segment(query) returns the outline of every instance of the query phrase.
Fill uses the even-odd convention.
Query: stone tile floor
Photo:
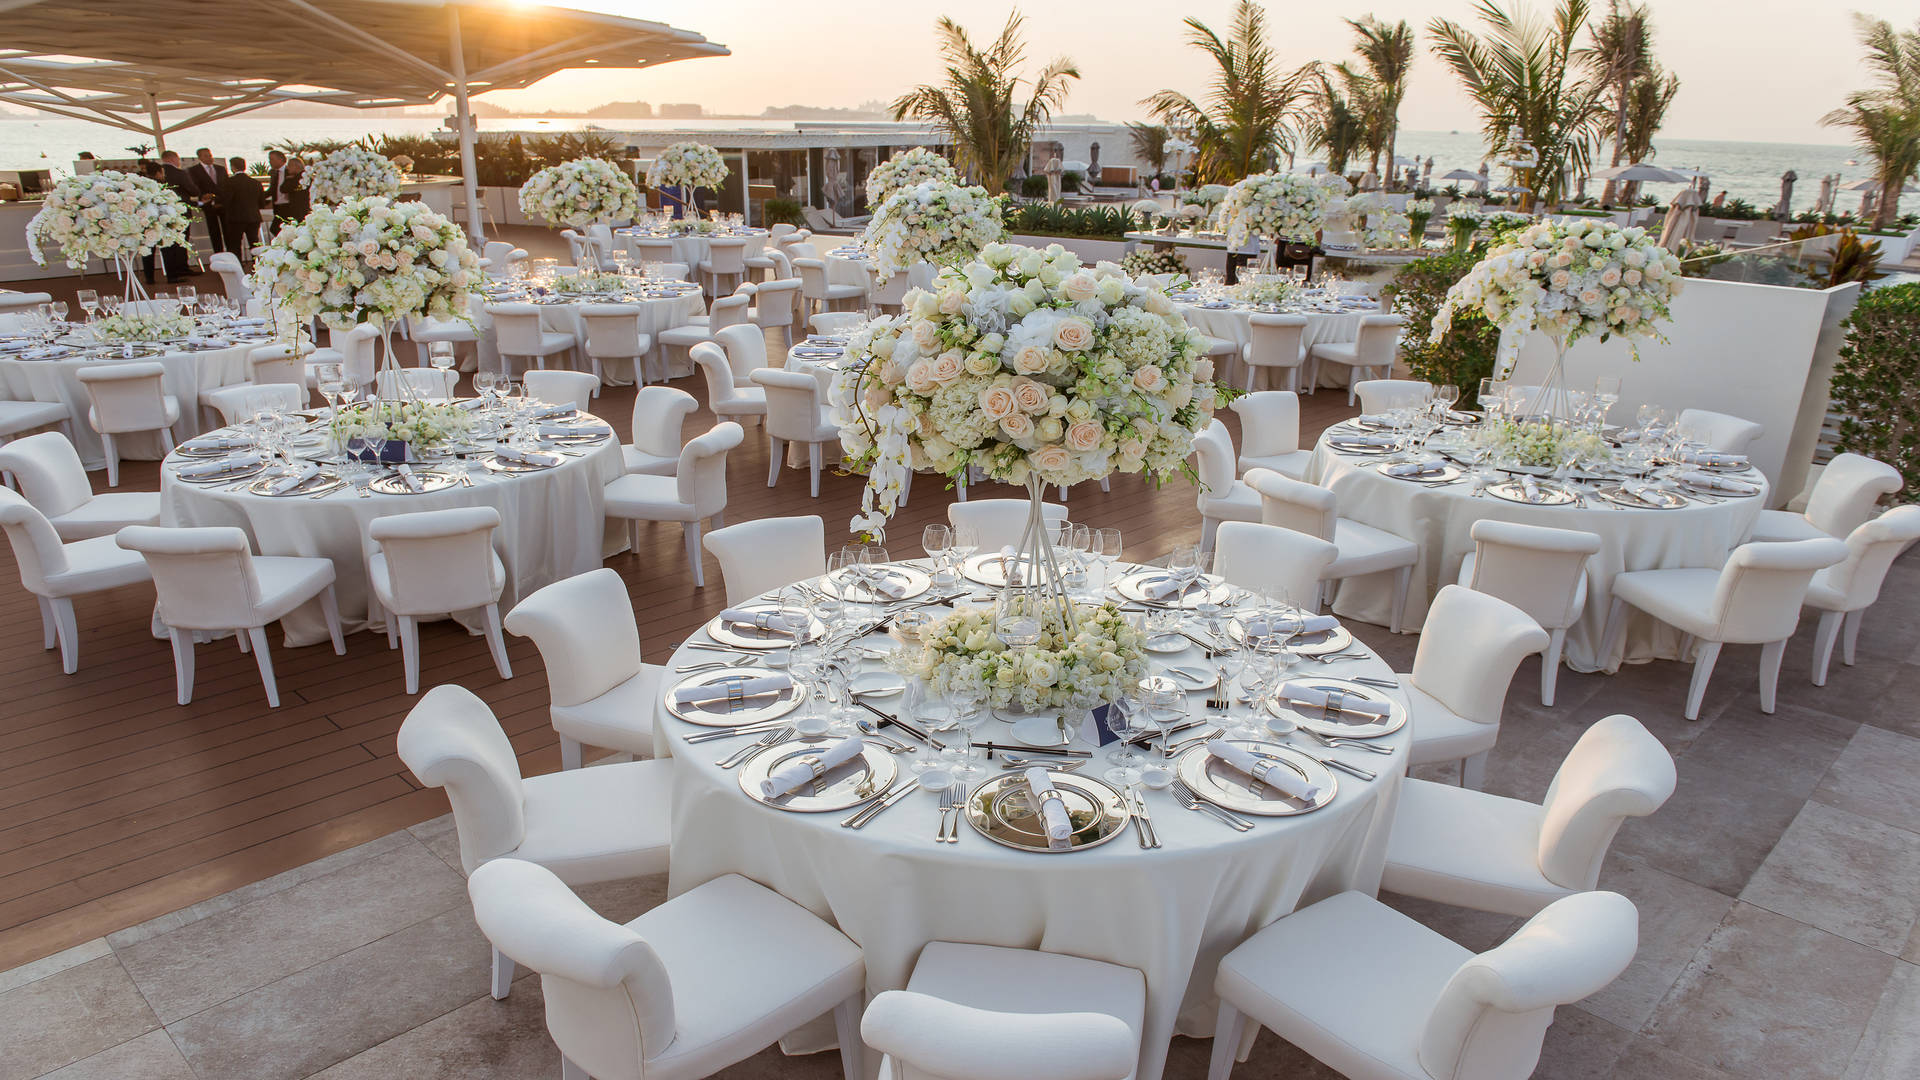
[[[1753,683],[1758,650],[1729,649],[1698,723],[1679,717],[1689,668],[1672,662],[1635,667],[1613,677],[1563,673],[1557,708],[1537,705],[1537,661],[1521,667],[1488,773],[1488,790],[1537,801],[1578,733],[1601,716],[1625,711],[1649,726],[1678,757],[1679,791],[1659,813],[1622,829],[1601,881],[1639,904],[1642,942],[1634,966],[1606,991],[1559,1012],[1536,1077],[1660,1080],[1790,1077],[1800,1080],[1892,1080],[1920,1074],[1920,677],[1920,552],[1898,562],[1862,636],[1859,664],[1836,669],[1826,689],[1807,683],[1810,623],[1787,651],[1776,714],[1761,715]],[[537,976],[523,975],[505,1003],[485,996],[488,950],[468,911],[450,818],[440,818],[0,975],[0,1080],[378,1080],[515,1080],[558,1076],[558,1054],[545,1034]],[[1500,942],[1520,921],[1391,897],[1396,905],[1473,949]],[[1252,1080],[1335,1075],[1266,1032],[1236,1076]],[[728,1080],[837,1077],[837,1055],[786,1058],[771,1050],[720,1074]],[[628,920],[664,898],[664,878],[650,878],[587,890],[585,899],[609,918]],[[1181,1037],[1171,1049],[1169,1080],[1204,1077],[1209,1043]],[[1404,671],[1417,640],[1361,627],[1361,635]]]

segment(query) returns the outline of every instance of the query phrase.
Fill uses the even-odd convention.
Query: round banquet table
[[[770,233],[763,229],[750,229],[733,232],[721,232],[705,235],[696,234],[670,235],[632,227],[615,230],[616,236],[624,237],[657,239],[662,238],[670,240],[674,255],[673,261],[685,264],[691,275],[696,273],[701,262],[709,261],[710,243],[713,239],[745,239],[744,256],[750,258],[761,254],[770,241]],[[630,246],[629,250],[639,257],[639,248]]]
[[[1335,799],[1319,811],[1292,817],[1251,817],[1253,830],[1238,833],[1206,814],[1188,811],[1165,792],[1143,792],[1162,848],[1143,850],[1132,831],[1101,846],[1055,855],[1004,848],[963,826],[957,845],[934,842],[937,796],[916,790],[857,831],[840,825],[851,811],[788,813],[748,798],[735,771],[721,769],[715,760],[748,743],[746,736],[688,745],[686,736],[715,729],[682,722],[661,709],[659,751],[676,759],[670,894],[678,895],[718,876],[736,872],[766,885],[838,927],[864,950],[869,994],[904,987],[920,950],[929,941],[944,940],[1054,951],[1133,967],[1145,973],[1148,992],[1139,1080],[1158,1080],[1172,1034],[1211,1035],[1215,1020],[1214,973],[1220,958],[1254,932],[1303,905],[1347,889],[1377,892],[1399,781],[1407,766],[1409,727],[1380,738],[1393,754],[1319,748],[1296,735],[1289,742],[1318,756],[1338,758],[1379,774],[1372,782],[1338,771]],[[1388,665],[1369,651],[1365,659],[1327,664],[1301,659],[1297,673],[1392,678]],[[811,1052],[834,1045],[830,1022],[795,1031],[783,1044],[790,1053]],[[686,646],[710,637],[703,631],[684,642],[672,661],[676,667],[727,656]],[[1202,662],[1198,647],[1153,657],[1156,667]],[[979,738],[1012,744],[1009,725],[989,718],[979,728]],[[880,649],[896,643],[879,633],[861,640],[859,648]],[[1190,698],[1190,718],[1201,717],[1205,691]],[[899,708],[898,696],[874,702],[887,712]],[[1085,769],[1097,777],[1107,766],[1100,756]],[[890,726],[886,733],[912,745],[917,740]],[[912,755],[898,755],[903,781]],[[1404,710],[1403,692],[1385,691]],[[884,666],[865,658],[866,671]]]
[[[1210,308],[1198,303],[1176,302],[1176,307],[1192,326],[1210,336],[1234,342],[1244,348],[1251,339],[1251,316],[1263,313],[1256,307],[1236,303],[1224,308]],[[1346,311],[1291,310],[1278,313],[1306,315],[1307,321],[1302,340],[1307,346],[1327,342],[1350,342],[1357,339],[1360,319],[1363,315],[1377,313],[1379,308],[1375,305]],[[1346,388],[1353,369],[1343,364],[1323,364],[1317,375],[1317,386]],[[1231,357],[1217,377],[1234,386],[1244,386],[1245,372],[1242,360]]]
[[[1616,671],[1620,664],[1658,659],[1683,659],[1687,644],[1680,631],[1633,611],[1622,640],[1607,657],[1599,654],[1611,601],[1611,583],[1616,573],[1664,568],[1718,567],[1749,533],[1768,497],[1766,478],[1756,470],[1734,476],[1760,486],[1758,495],[1713,502],[1692,499],[1683,507],[1669,510],[1620,506],[1587,492],[1585,505],[1543,506],[1510,502],[1489,494],[1476,497],[1468,480],[1436,487],[1379,473],[1380,457],[1335,452],[1323,434],[1311,456],[1307,479],[1336,493],[1340,516],[1389,532],[1417,544],[1421,553],[1412,576],[1404,617],[1405,630],[1419,630],[1433,594],[1457,579],[1464,557],[1475,549],[1470,532],[1473,522],[1483,518],[1596,533],[1601,539],[1601,549],[1587,563],[1587,602],[1579,621],[1567,630],[1564,660],[1574,671]],[[1386,626],[1391,618],[1393,574],[1381,573],[1341,581],[1332,599],[1332,611],[1344,617]]]
[[[640,323],[639,332],[654,339],[647,356],[658,371],[663,353],[658,338],[660,332],[689,324],[693,317],[706,312],[700,290],[691,289],[678,296],[648,296],[644,291],[614,295],[578,296],[555,292],[534,294],[521,287],[509,286],[493,289],[485,302],[494,304],[532,302],[540,307],[542,330],[569,334],[584,346],[585,337],[579,313],[580,306],[614,304],[638,307]],[[474,315],[477,335],[483,342],[483,365],[499,369],[497,336],[484,304],[475,304]],[[631,362],[621,359],[602,360],[603,380],[610,385],[629,385],[635,380]],[[580,370],[591,370],[591,365],[583,360],[575,363]]]
[[[201,485],[179,479],[182,454],[170,455],[161,469],[162,523],[171,526],[238,526],[248,534],[254,551],[260,555],[326,557],[335,564],[337,605],[347,632],[384,626],[370,615],[367,557],[374,551],[367,524],[376,517],[482,504],[499,510],[502,520],[493,542],[507,573],[499,605],[504,613],[521,598],[549,583],[599,568],[603,555],[604,485],[624,474],[622,451],[616,436],[597,444],[574,448],[581,454],[540,472],[511,474],[475,470],[472,486],[457,484],[439,491],[405,495],[373,493],[363,500],[346,484],[323,496],[296,495],[281,497],[256,494],[228,483]],[[329,640],[317,604],[310,603],[282,620],[288,646],[308,645]],[[476,633],[482,625],[477,611],[453,614]]]

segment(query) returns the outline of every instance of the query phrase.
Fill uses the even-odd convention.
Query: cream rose
[[[1097,448],[1102,440],[1104,432],[1100,425],[1090,422],[1074,423],[1067,431],[1065,441],[1067,446],[1077,452],[1089,451]]]
[[[1046,387],[1031,380],[1022,380],[1014,385],[1014,395],[1019,408],[1027,414],[1037,414],[1045,411],[1048,405],[1049,395]]]
[[[1093,343],[1093,332],[1091,326],[1083,320],[1075,318],[1068,318],[1060,321],[1055,327],[1054,338],[1055,344],[1062,349],[1073,351],[1085,350]]]
[[[905,381],[908,389],[917,394],[926,395],[932,393],[937,384],[933,375],[932,364],[925,360],[914,362],[908,369]]]
[[[1033,432],[1033,422],[1025,413],[1015,412],[999,420],[1000,429],[1010,438],[1021,439],[1030,436]]]
[[[985,354],[974,354],[965,361],[964,367],[968,373],[978,376],[984,376],[991,375],[1001,367],[999,357]]]
[[[1016,352],[1013,358],[1013,368],[1023,374],[1036,374],[1045,370],[1051,358],[1048,350],[1036,345],[1026,345]]]
[[[963,371],[964,361],[961,353],[949,349],[930,364],[930,376],[934,381],[943,385],[950,383],[959,378]]]
[[[1001,421],[1017,412],[1017,402],[1013,392],[1008,386],[990,386],[980,391],[979,400],[982,413],[990,420]]]
[[[1133,384],[1140,390],[1151,393],[1162,389],[1165,384],[1165,377],[1163,372],[1157,365],[1146,365],[1134,372],[1132,379]]]
[[[1066,448],[1057,444],[1050,444],[1034,451],[1029,457],[1033,467],[1044,471],[1057,472],[1064,469],[1071,464],[1072,456]]]
[[[1077,272],[1065,278],[1061,285],[1061,294],[1070,301],[1078,303],[1095,298],[1098,288],[1098,281],[1091,275],[1084,272]]]
[[[948,315],[958,314],[966,301],[965,293],[957,288],[949,288],[941,292],[938,299],[938,308],[941,313]]]
[[[932,352],[939,344],[938,326],[934,323],[929,321],[921,321],[915,323],[912,330],[912,335],[917,346],[924,352]]]

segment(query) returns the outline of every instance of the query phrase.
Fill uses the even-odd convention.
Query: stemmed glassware
[[[1042,589],[1029,587],[1007,587],[1001,591],[995,602],[994,623],[994,634],[1010,648],[1030,647],[1037,644],[1042,637],[1047,613],[1048,598]]]
[[[965,561],[979,552],[980,544],[977,529],[969,525],[952,526],[952,537],[949,551],[953,560],[955,573],[959,574]]]
[[[936,580],[948,581],[948,556],[953,543],[952,528],[945,524],[929,524],[923,529],[922,546],[926,554],[933,560]]]
[[[93,319],[100,306],[100,296],[96,290],[88,289],[78,290],[76,298],[80,306],[85,313],[89,321]]]
[[[433,369],[443,371],[451,370],[455,363],[455,354],[453,342],[447,341],[434,341],[429,344],[429,364]]]
[[[1460,399],[1460,389],[1457,385],[1447,383],[1435,387],[1433,395],[1433,406],[1432,411],[1438,416],[1443,417],[1451,413]]]

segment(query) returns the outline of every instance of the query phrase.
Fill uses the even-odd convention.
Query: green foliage
[[[1064,171],[1062,177],[1062,188],[1064,193],[1078,193],[1085,183],[1085,179],[1079,171]]]
[[[1447,290],[1478,263],[1483,252],[1476,250],[1434,255],[1403,266],[1394,282],[1394,312],[1407,318],[1407,334],[1401,345],[1400,357],[1414,377],[1436,384],[1451,384],[1460,387],[1463,403],[1476,399],[1480,379],[1492,376],[1500,331],[1479,313],[1456,312],[1446,335],[1437,344],[1429,341],[1431,322],[1444,301]]]
[[[1881,254],[1881,247],[1878,241],[1863,241],[1859,235],[1851,230],[1843,230],[1836,243],[1832,261],[1824,274],[1812,274],[1817,288],[1830,288],[1849,282],[1868,282],[1882,276],[1877,269]]]
[[[1865,292],[1842,326],[1846,334],[1830,389],[1832,407],[1844,414],[1837,449],[1869,456],[1895,466],[1906,480],[1902,496],[1907,501],[1920,500],[1920,410],[1914,409],[1914,395],[1920,388],[1920,282],[1882,287]]]
[[[1759,220],[1765,216],[1764,212],[1743,199],[1737,197],[1728,200],[1717,206],[1709,203],[1700,207],[1701,216],[1735,220]]]
[[[1048,192],[1047,178],[1042,174],[1030,174],[1021,181],[1019,193],[1024,197],[1031,198],[1044,198]]]
[[[628,157],[611,135],[591,130],[531,136],[481,137],[474,145],[477,183],[482,186],[518,187],[541,168],[584,157],[619,161]],[[370,135],[357,140],[283,140],[268,147],[293,155],[322,155],[347,146],[362,146],[390,159],[402,154],[413,159],[415,173],[448,176],[464,175],[456,140],[428,135]]]
[[[773,198],[765,201],[762,208],[764,223],[768,225],[785,223],[805,228],[806,223],[801,202],[797,199],[785,198]]]
[[[1006,230],[1010,233],[1045,236],[1122,240],[1125,233],[1143,227],[1129,209],[1108,207],[1070,207],[1046,203],[1032,203],[1010,209],[1005,216]]]

